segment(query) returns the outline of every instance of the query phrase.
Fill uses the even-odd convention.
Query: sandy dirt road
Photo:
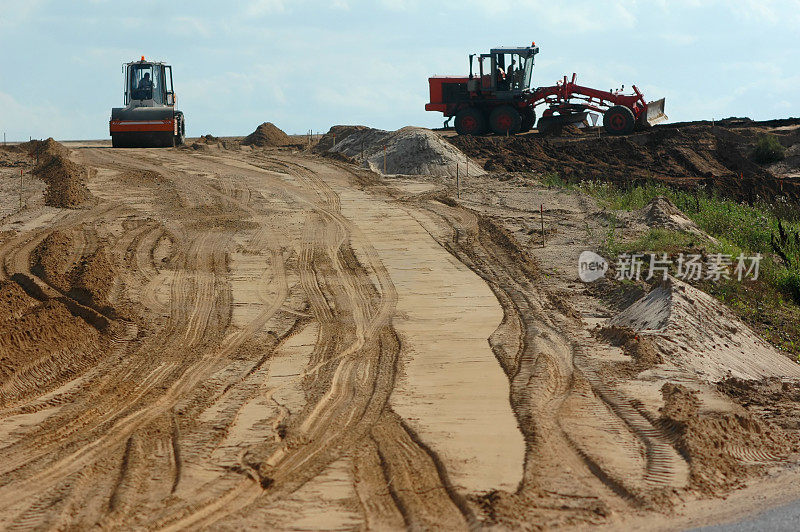
[[[599,359],[621,357],[620,350],[600,343],[505,231],[485,217],[442,196],[436,186],[419,181],[385,180],[340,162],[290,150],[119,150],[95,146],[73,147],[71,159],[92,169],[87,185],[92,198],[82,209],[47,208],[30,199],[22,210],[4,215],[0,257],[1,287],[30,308],[64,305],[66,330],[41,320],[52,342],[26,351],[28,358],[3,373],[0,383],[0,527],[11,529],[115,528],[160,529],[467,529],[490,525],[514,527],[609,524],[615,517],[670,508],[669,497],[689,484],[689,463],[675,447],[675,431],[609,380]],[[17,331],[10,344],[27,346]]]
[[[502,319],[502,310],[480,277],[449,255],[400,203],[357,190],[360,177],[339,166],[282,153],[197,155],[184,151],[75,149],[73,159],[98,170],[88,185],[95,204],[82,210],[32,209],[18,213],[16,236],[2,243],[4,276],[23,275],[43,291],[59,292],[31,270],[30,254],[51,233],[65,234],[84,245],[108,248],[117,272],[107,315],[114,323],[114,337],[96,363],[66,379],[21,378],[0,412],[0,520],[5,527],[115,526],[161,528],[263,524],[274,527],[443,526],[466,528],[478,518],[467,498],[496,487],[515,490],[523,475],[524,441],[508,400],[509,385],[486,340]]]

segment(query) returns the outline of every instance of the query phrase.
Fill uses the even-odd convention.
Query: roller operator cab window
[[[149,64],[140,64],[131,66],[130,84],[131,96],[133,100],[154,100],[154,103],[163,104],[164,86],[162,76],[162,70],[160,66]]]

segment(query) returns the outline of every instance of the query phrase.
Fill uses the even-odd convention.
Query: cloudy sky
[[[800,0],[384,0],[295,0],[220,1],[0,0],[0,128],[12,140],[52,136],[58,139],[106,138],[110,109],[122,101],[121,64],[143,56],[172,63],[179,107],[187,114],[187,134],[244,135],[266,120],[291,133],[324,130],[334,124],[362,124],[391,130],[407,125],[440,126],[441,114],[425,112],[428,75],[467,73],[467,55],[497,46],[540,45],[533,85],[551,85],[564,74],[578,73],[580,83],[602,89],[636,84],[648,99],[667,98],[667,113],[673,121],[743,116],[759,119],[800,115]]]

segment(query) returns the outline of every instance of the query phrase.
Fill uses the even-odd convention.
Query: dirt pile
[[[5,406],[31,393],[38,393],[69,377],[85,370],[101,355],[106,341],[101,333],[82,319],[71,314],[63,303],[53,300],[39,301],[27,295],[20,286],[11,281],[0,281],[0,405]]]
[[[710,382],[716,382],[728,376],[750,379],[759,379],[766,376],[775,376],[787,378],[800,378],[800,367],[763,340],[721,303],[702,291],[678,280],[670,278],[609,321],[608,326],[628,327],[640,334],[652,337],[652,341],[666,360]]]
[[[425,175],[455,177],[457,173],[475,175],[484,175],[485,171],[473,161],[469,161],[468,157],[433,131],[416,127],[407,127],[392,132],[359,126],[334,126],[319,142],[312,151],[325,154],[337,153],[347,157],[362,166],[379,173],[403,175]]]
[[[30,265],[31,271],[57,289],[62,292],[69,292],[71,285],[69,271],[72,267],[71,252],[73,241],[66,233],[59,231],[53,231],[35,247],[30,256]]]
[[[661,229],[684,232],[694,234],[702,237],[712,242],[718,241],[706,233],[701,229],[667,198],[663,196],[658,196],[652,200],[644,207],[632,213],[632,221],[637,221],[645,225],[650,228]]]
[[[321,154],[328,152],[342,153],[342,150],[334,150],[334,145],[339,145],[351,135],[355,134],[359,136],[358,142],[367,142],[368,138],[364,136],[369,134],[372,131],[378,141],[388,133],[385,131],[374,129],[359,125],[335,125],[330,128],[328,132],[321,137],[312,150],[312,152]]]
[[[31,252],[30,265],[31,271],[62,293],[83,304],[107,312],[111,309],[108,298],[113,285],[117,270],[103,244],[99,244],[94,250],[75,256],[75,240],[69,235],[60,231],[53,231]]]
[[[18,318],[22,315],[32,306],[37,302],[27,295],[23,289],[17,284],[8,280],[0,280],[0,324]]]
[[[94,251],[82,257],[70,272],[72,284],[70,292],[71,297],[92,307],[105,307],[109,305],[108,298],[114,284],[116,270],[105,247],[101,245]]]
[[[286,145],[291,143],[290,137],[283,131],[270,122],[265,122],[258,126],[254,132],[244,138],[241,142],[242,145],[261,147],[273,147]]]
[[[705,494],[718,494],[741,485],[742,481],[751,471],[750,465],[784,458],[797,450],[797,443],[782,430],[744,411],[736,413],[700,413],[701,402],[696,393],[679,384],[665,383],[661,390],[664,402],[659,421],[663,428],[673,435],[674,444],[680,453],[688,459],[691,467],[691,484]]]
[[[800,431],[800,382],[785,382],[776,377],[753,380],[740,379],[731,377],[717,383],[717,389],[747,409],[772,422],[785,430]]]
[[[39,160],[46,159],[52,156],[58,155],[65,158],[69,156],[70,150],[51,137],[43,141],[39,140],[34,140],[21,144],[20,147],[26,151],[31,157],[41,159]]]
[[[663,362],[663,358],[655,346],[650,338],[638,334],[632,329],[628,327],[613,326],[601,328],[597,332],[597,336],[612,345],[622,348],[624,353],[632,359],[638,369],[648,369]]]
[[[800,129],[789,125],[787,129],[773,129],[763,123],[737,122],[729,124],[701,124],[659,126],[648,131],[623,137],[580,135],[573,138],[544,138],[538,135],[503,137],[453,137],[448,139],[463,152],[479,160],[487,171],[557,173],[570,183],[585,180],[611,181],[622,186],[641,184],[653,180],[688,189],[704,186],[741,201],[769,200],[782,195],[794,201],[800,201],[800,179],[791,177],[799,168],[784,169],[777,173],[752,161],[750,154],[757,137],[766,132],[776,135],[784,146],[791,147],[800,144]]]
[[[689,230],[697,226],[690,220],[667,198],[663,196],[658,196],[652,200],[646,206],[642,208],[640,212],[647,223],[652,227],[656,227],[675,230]]]
[[[32,172],[46,183],[45,196],[45,205],[64,208],[76,208],[91,197],[85,183],[90,170],[86,167],[75,163],[69,159],[69,150],[59,143],[50,138],[44,141],[32,141],[26,144],[26,148],[31,156],[37,159],[38,163]]]
[[[185,151],[199,151],[206,152],[210,151],[209,145],[207,143],[195,142],[191,143],[193,144],[185,144],[180,146],[179,149]]]

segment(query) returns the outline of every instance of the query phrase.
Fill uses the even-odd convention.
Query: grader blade
[[[665,98],[651,102],[648,102],[645,117],[646,125],[652,126],[668,119],[667,115],[664,113],[665,105]]]

